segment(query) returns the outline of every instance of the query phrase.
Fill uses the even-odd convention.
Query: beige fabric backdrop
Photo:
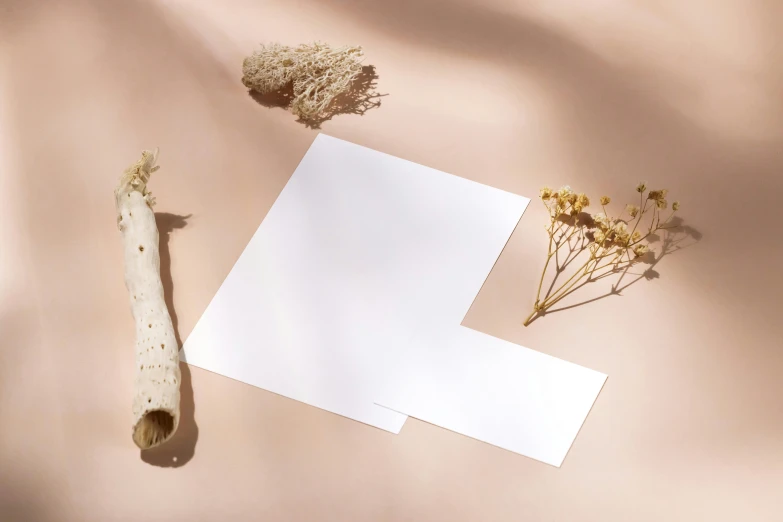
[[[783,184],[783,37],[778,29],[783,13],[777,0],[546,1],[458,0],[290,0],[60,1],[0,0],[0,519],[7,521],[221,520],[340,521],[772,521],[783,485],[783,354],[780,201]],[[240,83],[242,57],[263,40],[294,44],[312,40],[361,44],[377,73],[382,106],[363,115],[340,115],[323,124],[323,132],[516,193],[535,197],[539,185],[568,183],[595,196],[606,192],[623,202],[640,179],[669,188],[683,203],[682,216],[702,239],[654,266],[657,277],[633,284],[621,294],[548,316],[523,329],[545,251],[544,212],[534,200],[463,324],[608,374],[609,380],[560,470],[411,419],[398,437],[201,370],[183,370],[183,422],[177,439],[159,451],[140,456],[130,437],[133,327],[123,281],[121,241],[114,220],[112,193],[118,174],[145,148],[160,146],[162,168],[153,181],[162,232],[163,272],[181,338],[186,337],[317,133],[283,110],[254,102]],[[571,299],[571,304],[603,294],[609,287],[598,285]]]

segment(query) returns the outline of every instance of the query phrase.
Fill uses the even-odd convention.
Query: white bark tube
[[[157,152],[144,151],[140,160],[126,170],[120,179],[115,195],[118,226],[122,234],[124,245],[125,281],[136,326],[136,353],[135,388],[132,408],[134,417],[132,436],[138,448],[147,449],[160,445],[172,437],[179,424],[180,379],[178,347],[171,319],[164,300],[164,290],[160,278],[159,235],[153,211],[154,199],[146,188],[151,174],[156,170]]]

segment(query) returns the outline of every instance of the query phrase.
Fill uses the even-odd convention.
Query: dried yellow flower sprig
[[[242,81],[245,86],[262,94],[275,91],[293,83],[293,97],[290,107],[292,112],[303,120],[315,119],[324,114],[335,97],[347,91],[355,78],[361,73],[363,52],[360,46],[347,46],[335,48],[323,43],[316,42],[295,47],[284,46],[276,43],[265,45],[244,60]]]
[[[527,327],[536,315],[541,315],[552,306],[573,291],[580,282],[589,281],[631,265],[650,251],[647,240],[655,232],[666,228],[671,219],[680,207],[680,202],[672,202],[670,214],[664,220],[660,214],[668,208],[667,189],[647,191],[647,184],[643,182],[636,187],[639,197],[639,204],[627,204],[619,216],[611,218],[605,207],[611,203],[611,197],[601,196],[599,201],[603,211],[592,215],[583,211],[590,205],[590,200],[585,193],[575,193],[568,185],[556,190],[544,186],[540,192],[540,197],[549,214],[550,223],[547,227],[549,242],[547,257],[540,279],[533,311],[523,323]],[[547,271],[554,258],[558,275],[582,252],[588,252],[587,260],[561,285],[542,299],[541,292]],[[561,266],[559,262],[559,251],[567,244],[569,252]]]

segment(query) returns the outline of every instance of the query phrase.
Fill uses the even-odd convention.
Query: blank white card
[[[381,389],[377,396],[379,404],[439,426],[558,467],[563,461],[605,381],[607,375],[487,335],[453,323],[450,327],[434,327],[420,333],[416,339],[389,357],[385,364],[389,385]]]
[[[374,404],[379,389],[389,384],[383,357],[404,348],[423,326],[459,324],[529,203],[528,199],[321,134],[318,136],[184,344],[183,359],[196,366],[395,433],[400,430],[407,416]]]

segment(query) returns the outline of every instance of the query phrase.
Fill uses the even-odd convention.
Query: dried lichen
[[[363,54],[361,47],[347,46],[334,49],[329,45],[318,42],[291,47],[275,44],[262,45],[260,49],[244,60],[242,82],[248,88],[263,94],[281,89],[292,83],[293,87],[293,97],[290,104],[291,111],[303,120],[316,119],[323,116],[334,99],[339,95],[348,91],[353,81],[362,71],[361,61]]]

